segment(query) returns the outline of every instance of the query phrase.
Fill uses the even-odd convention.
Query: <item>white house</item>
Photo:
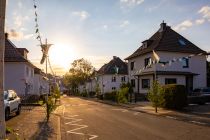
[[[178,84],[185,85],[188,91],[191,91],[195,88],[200,87],[205,87],[207,82],[206,69],[206,52],[202,50],[188,40],[184,37],[179,34],[172,29],[163,22],[160,26],[159,30],[147,40],[143,41],[142,44],[133,54],[126,58],[128,61],[128,67],[129,79],[134,88],[135,93],[147,93],[152,84],[153,80],[156,78],[162,85],[175,83]],[[155,60],[160,62],[156,64],[151,64]]]
[[[128,81],[128,72],[127,63],[122,61],[119,57],[113,56],[113,59],[108,63],[102,66],[97,72],[96,77],[92,79],[92,87],[97,85],[98,84],[100,88],[102,94],[109,92],[110,92],[114,91],[119,90],[121,84],[123,83],[127,83]],[[95,91],[95,88],[94,89]]]
[[[18,48],[6,37],[8,36],[6,33],[5,44],[5,69],[4,67],[5,73],[5,84],[4,86],[5,90],[12,89],[14,89],[20,97],[21,96],[29,94],[34,94],[34,70],[35,66],[27,59],[27,55],[28,51],[26,48]]]
[[[34,92],[35,94],[40,95],[49,94],[49,82],[48,78],[47,78],[45,73],[40,70],[42,69],[36,68],[34,70]]]

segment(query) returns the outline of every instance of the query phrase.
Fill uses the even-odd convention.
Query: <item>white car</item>
[[[16,115],[19,115],[21,110],[21,102],[20,98],[19,98],[14,90],[6,90],[8,91],[4,91],[4,102],[5,114],[5,118],[7,121],[9,117],[12,113],[16,113]]]

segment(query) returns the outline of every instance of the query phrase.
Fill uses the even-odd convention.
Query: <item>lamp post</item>
[[[5,139],[6,135],[5,117],[4,102],[4,58],[5,42],[5,30],[4,32],[5,24],[5,18],[6,4],[6,0],[1,0],[0,3],[0,140],[1,140]]]

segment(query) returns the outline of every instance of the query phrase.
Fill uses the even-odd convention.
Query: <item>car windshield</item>
[[[4,100],[7,99],[8,99],[8,94],[5,90],[4,92]]]
[[[200,89],[196,88],[198,89],[194,89],[193,92],[200,92],[202,90]]]
[[[205,92],[205,94],[210,94],[210,88],[205,88],[204,87],[203,92]]]

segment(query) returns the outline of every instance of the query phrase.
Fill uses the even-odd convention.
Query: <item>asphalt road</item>
[[[162,117],[131,111],[124,108],[108,105],[92,101],[82,99],[74,97],[63,97],[61,103],[62,105],[58,108],[61,119],[61,130],[62,140],[83,140],[87,139],[102,140],[186,140],[210,140],[210,127],[201,126],[171,119],[169,118]]]

